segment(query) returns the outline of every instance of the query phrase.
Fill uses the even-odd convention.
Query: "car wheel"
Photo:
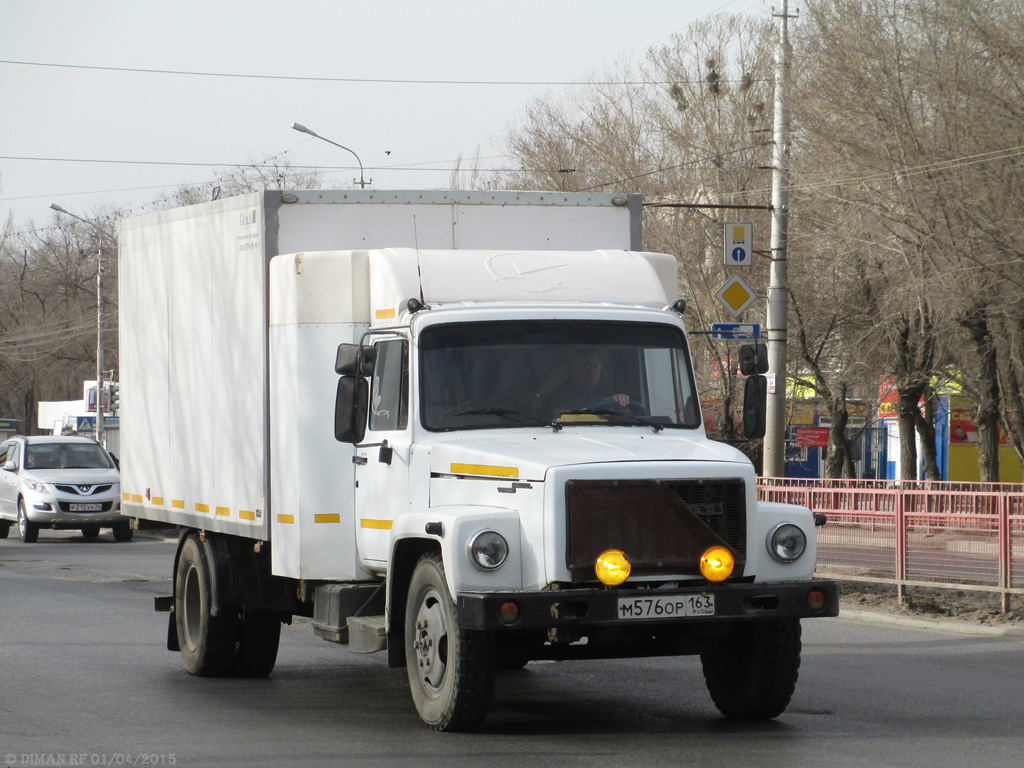
[[[256,678],[268,676],[274,668],[279,648],[282,621],[278,614],[261,611],[246,612],[241,622],[238,648],[234,671],[237,676]]]
[[[127,542],[132,540],[133,536],[133,530],[130,521],[117,522],[113,527],[113,535],[116,542]]]
[[[428,553],[421,558],[413,572],[406,609],[405,634],[406,663],[412,698],[422,721],[432,729],[442,731],[464,731],[476,729],[485,718],[494,690],[496,659],[496,636],[490,632],[463,629],[458,625],[454,603],[449,593],[440,554]]]
[[[196,536],[189,536],[184,542],[180,552],[176,574],[174,615],[177,631],[179,648],[187,671],[194,675],[214,677],[227,676],[233,674],[237,655],[239,630],[237,617],[232,610],[223,610],[216,616],[211,614],[213,600],[211,567],[203,545]]]
[[[99,535],[100,531],[100,527],[97,525],[90,525],[88,526],[84,526],[81,528],[81,532],[84,538],[89,539],[94,539]]]
[[[33,543],[38,540],[39,526],[28,519],[23,498],[18,501],[18,522],[20,538],[23,543]]]
[[[715,704],[721,713],[731,719],[754,721],[775,718],[785,710],[794,692],[800,663],[801,643],[800,619],[792,618],[776,619],[734,623],[718,647],[700,654],[707,687]]]

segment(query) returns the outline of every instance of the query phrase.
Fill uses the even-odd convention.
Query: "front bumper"
[[[580,629],[593,627],[696,624],[723,621],[834,617],[839,613],[838,582],[827,580],[751,584],[720,584],[670,589],[634,589],[602,588],[525,592],[481,593],[459,593],[457,603],[459,627],[468,629],[517,631],[562,627]],[[714,614],[697,616],[663,615],[646,618],[627,617],[634,605],[640,612],[653,600],[685,599],[714,596]],[[513,601],[518,608],[518,618],[511,624],[500,619],[502,605]],[[812,608],[807,598],[810,592],[819,592],[825,598],[820,608]]]
[[[90,525],[110,526],[127,519],[121,514],[119,499],[113,496],[83,499],[61,495],[38,495],[25,495],[25,512],[29,521],[42,527],[73,528]],[[96,504],[102,508],[96,511],[71,511],[73,505],[85,504]]]

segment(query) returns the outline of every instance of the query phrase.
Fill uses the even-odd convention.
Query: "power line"
[[[19,66],[139,74],[149,74],[196,77],[334,83],[400,85],[487,86],[562,86],[611,86],[618,85],[641,86],[667,86],[680,83],[697,84],[704,80],[669,80],[663,81],[641,80],[571,81],[486,80],[403,79],[397,78],[355,78],[218,72],[130,67],[122,67],[10,60],[0,60],[0,64]],[[742,80],[724,80],[720,82],[738,83]]]

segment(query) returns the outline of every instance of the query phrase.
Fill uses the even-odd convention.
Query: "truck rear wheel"
[[[405,615],[405,644],[407,671],[413,700],[420,717],[429,728],[441,731],[463,731],[475,729],[484,721],[493,694],[495,677],[496,644],[494,634],[483,631],[461,629],[457,623],[454,603],[449,592],[440,555],[435,552],[422,555],[413,573]]]
[[[279,648],[282,622],[278,614],[262,611],[247,611],[241,622],[238,650],[233,673],[243,677],[266,677],[273,671]]]
[[[211,615],[212,601],[212,579],[209,562],[204,548],[195,536],[189,536],[184,542],[180,553],[176,574],[174,609],[179,646],[186,669],[192,674],[202,676],[224,676],[232,674],[235,666],[238,644],[238,620],[230,612],[216,616]]]
[[[701,658],[706,685],[717,708],[726,717],[743,720],[767,720],[778,716],[786,709],[795,689],[800,662],[801,632],[799,619],[786,618],[751,622],[737,622],[730,627],[727,635],[715,649],[701,654]]]

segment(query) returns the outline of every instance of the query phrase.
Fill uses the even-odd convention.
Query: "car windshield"
[[[111,469],[114,465],[100,446],[84,443],[35,443],[26,446],[24,468],[30,470],[53,469]]]
[[[656,428],[697,428],[701,423],[684,334],[669,324],[592,321],[494,321],[483,323],[455,323],[428,327],[420,337],[422,423],[427,429],[440,430],[522,427],[542,425],[648,425]]]

